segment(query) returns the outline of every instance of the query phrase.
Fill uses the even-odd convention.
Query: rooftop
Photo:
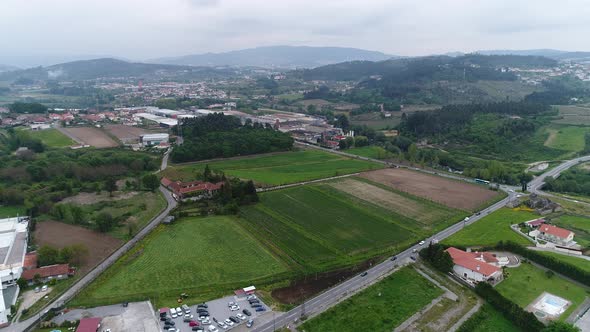
[[[473,253],[468,253],[459,249],[452,247],[450,247],[445,251],[449,253],[455,265],[458,265],[470,270],[480,273],[485,276],[488,277],[501,270],[500,268],[482,261],[476,259]]]
[[[572,232],[566,229],[565,229],[551,225],[545,224],[546,225],[542,225],[539,229],[539,231],[561,238],[567,238],[567,237],[574,232]]]
[[[76,332],[96,332],[100,326],[101,318],[97,318],[96,317],[92,318],[82,318],[76,330]]]

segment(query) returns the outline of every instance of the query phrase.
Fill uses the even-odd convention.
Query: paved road
[[[276,318],[274,322],[272,321],[257,327],[252,331],[261,332],[269,332],[281,327],[292,324],[304,314],[304,310],[306,316],[312,316],[321,313],[337,303],[347,296],[363,289],[389,274],[393,269],[396,261],[387,260],[367,270],[368,274],[364,277],[358,275],[342,283],[331,288],[301,305]],[[478,221],[485,216],[501,208],[517,195],[512,191],[510,186],[502,186],[501,189],[508,191],[508,197],[488,207],[469,217],[468,221],[461,221],[434,235],[424,240],[426,244],[432,241],[440,241],[445,239],[458,232],[466,226]],[[531,191],[535,192],[542,186],[546,177],[551,176],[555,177],[565,170],[581,162],[590,160],[590,156],[584,156],[565,162],[551,170],[535,178],[528,184]],[[413,256],[418,256],[413,250],[419,250],[423,247],[417,244],[397,255],[397,260],[403,260]],[[376,161],[369,158],[363,158],[362,159]],[[461,180],[467,180],[464,178],[455,177]],[[447,174],[442,176],[454,177]],[[338,154],[349,155],[340,152]]]

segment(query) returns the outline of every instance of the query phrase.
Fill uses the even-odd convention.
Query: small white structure
[[[160,145],[162,143],[168,143],[169,141],[169,134],[165,133],[158,133],[156,134],[145,134],[140,136],[140,142],[144,147]]]
[[[478,257],[479,253],[469,253],[453,247],[451,247],[446,250],[452,258],[454,265],[453,270],[455,274],[461,278],[471,282],[487,282],[491,284],[495,284],[503,280],[502,270],[496,266],[488,263]]]
[[[40,123],[38,124],[30,124],[29,126],[31,130],[35,131],[49,129],[51,128],[51,126],[50,124]]]
[[[20,278],[23,271],[23,265],[26,252],[28,235],[28,217],[16,217],[12,218],[0,219],[0,310],[0,328],[9,324],[8,317],[10,313],[10,306],[16,303],[19,291],[16,281]]]

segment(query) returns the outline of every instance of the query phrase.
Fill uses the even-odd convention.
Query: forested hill
[[[70,62],[44,67],[38,67],[21,70],[0,73],[0,80],[12,81],[19,80],[87,80],[100,78],[125,77],[149,77],[158,76],[191,74],[195,75],[200,74],[213,74],[221,71],[210,68],[155,64],[139,63],[128,62],[111,58],[103,58],[101,59],[85,60]]]
[[[552,67],[558,65],[556,60],[538,56],[494,55],[489,56],[476,54],[470,54],[458,57],[442,56],[435,56],[412,58],[396,59],[377,62],[365,61],[358,61],[339,63],[301,71],[302,77],[307,80],[343,80],[358,81],[374,75],[410,82],[426,79],[453,80],[463,79],[472,80],[484,79],[489,80],[512,80],[516,78],[512,73],[500,71],[501,67]]]

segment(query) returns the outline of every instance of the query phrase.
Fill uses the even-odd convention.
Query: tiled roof
[[[488,277],[496,272],[500,271],[500,268],[482,261],[475,259],[472,253],[468,253],[453,247],[451,247],[446,250],[450,255],[453,260],[454,264],[461,266],[472,271],[480,273],[485,276]]]
[[[561,228],[551,225],[550,225],[544,224],[546,225],[542,225],[539,229],[541,232],[545,233],[561,238],[567,238],[572,232],[566,229]]]
[[[23,264],[23,268],[26,270],[29,269],[33,269],[37,267],[37,253],[35,252],[31,252],[26,254],[24,260]]]
[[[22,276],[25,280],[34,280],[35,275],[39,274],[42,279],[47,277],[61,275],[66,275],[70,273],[70,269],[68,264],[57,264],[55,265],[46,266],[34,269],[23,271]]]
[[[76,330],[76,332],[97,332],[98,329],[100,325],[101,319],[102,318],[98,318],[94,317],[95,318],[82,318]]]

